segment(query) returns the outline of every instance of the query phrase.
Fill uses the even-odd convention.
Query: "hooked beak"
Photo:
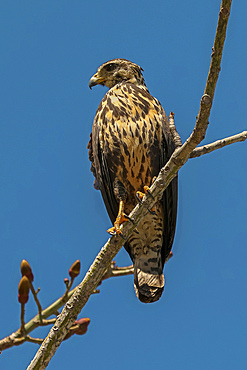
[[[89,81],[89,86],[90,90],[93,86],[100,84],[101,84],[105,81],[104,80],[102,77],[98,77],[97,72],[94,76],[93,75]]]

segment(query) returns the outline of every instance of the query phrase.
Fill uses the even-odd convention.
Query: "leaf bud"
[[[80,267],[81,265],[80,260],[76,260],[71,266],[69,270],[69,274],[71,278],[74,278],[78,276],[80,272]]]
[[[76,329],[75,334],[80,335],[82,335],[86,333],[87,331],[88,326],[90,322],[90,319],[88,318],[82,318],[80,319],[75,321],[75,324],[79,326],[77,330]]]
[[[30,264],[25,260],[23,259],[21,263],[21,272],[22,276],[25,276],[32,282],[34,278]]]
[[[18,299],[19,303],[20,303],[24,304],[28,302],[29,294],[29,279],[25,276],[23,276],[20,281],[18,287]]]

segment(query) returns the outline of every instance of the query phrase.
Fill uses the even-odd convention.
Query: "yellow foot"
[[[139,201],[141,201],[143,198],[145,194],[143,192],[137,191],[136,195]]]
[[[106,231],[111,235],[115,235],[116,233],[117,235],[121,234],[121,232],[120,227],[122,223],[129,220],[128,216],[123,213],[122,213],[118,215],[115,222],[114,221],[114,226]]]
[[[142,187],[144,188],[144,193],[143,193],[139,191],[137,191],[137,196],[138,196],[140,200],[142,200],[145,194],[149,194],[152,198],[153,197],[150,190],[149,186],[144,185],[146,186]]]

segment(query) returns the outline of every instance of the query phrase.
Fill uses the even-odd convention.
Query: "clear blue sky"
[[[44,308],[64,293],[64,279],[72,262],[79,258],[82,263],[82,277],[107,239],[106,229],[111,225],[99,193],[92,188],[93,181],[86,148],[96,108],[107,90],[100,86],[89,91],[88,80],[100,64],[112,58],[121,57],[132,60],[143,67],[145,80],[151,93],[161,101],[167,113],[174,110],[177,127],[184,142],[193,129],[207,75],[221,0],[199,1],[107,1],[67,1],[63,0],[7,1],[3,0],[0,7],[1,82],[0,131],[0,205],[1,289],[0,336],[4,337],[17,329],[19,325],[20,308],[17,298],[17,288],[20,276],[19,266],[23,257],[31,263],[35,277],[35,287],[41,287],[40,298]],[[247,143],[239,143],[200,158],[190,160],[179,173],[179,209],[173,259],[165,266],[166,288],[161,300],[153,305],[143,305],[134,297],[133,276],[108,280],[100,287],[101,293],[92,297],[79,317],[90,317],[91,323],[86,336],[78,336],[62,344],[49,365],[50,369],[162,369],[171,370],[246,369],[247,299],[246,295],[247,275],[246,215],[247,203]],[[220,75],[205,143],[238,133],[246,129],[247,32],[246,27],[247,5],[245,0],[238,0],[233,3]],[[4,370],[24,370],[39,348],[34,344],[27,344],[5,351],[0,357],[0,368]],[[131,260],[122,249],[116,259],[119,265],[129,265]],[[28,321],[37,311],[31,298],[25,314]],[[45,336],[44,330],[39,330],[31,335]]]

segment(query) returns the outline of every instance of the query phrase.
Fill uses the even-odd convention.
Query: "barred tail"
[[[139,300],[144,303],[151,303],[157,301],[158,301],[161,296],[164,289],[165,281],[163,273],[159,275],[150,274],[150,273],[142,271],[141,269],[134,267],[134,286],[136,294]]]

